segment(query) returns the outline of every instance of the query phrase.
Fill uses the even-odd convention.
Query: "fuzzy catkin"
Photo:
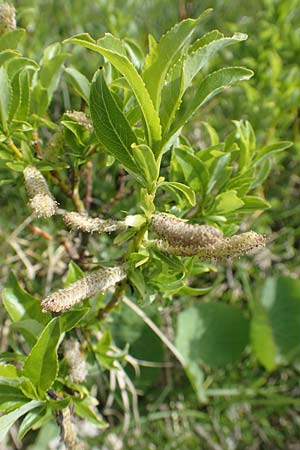
[[[76,229],[80,231],[91,233],[95,232],[99,233],[106,232],[111,232],[124,229],[126,226],[124,222],[112,220],[105,220],[97,218],[91,218],[86,215],[75,212],[68,212],[64,214],[63,219],[67,227],[72,229]]]
[[[266,237],[255,232],[252,231],[233,236],[229,238],[218,239],[215,243],[204,246],[194,245],[170,244],[169,242],[161,240],[157,243],[158,248],[168,253],[180,256],[197,256],[203,259],[222,259],[241,255],[249,253],[252,249],[264,247],[266,243]]]
[[[80,350],[80,343],[75,339],[69,339],[64,342],[64,356],[68,366],[69,366],[69,376],[71,381],[75,383],[81,383],[85,381],[87,373],[86,362],[84,357]]]
[[[57,203],[50,192],[46,181],[44,177],[41,173],[35,166],[29,166],[24,169],[23,173],[25,181],[25,185],[29,200],[28,204],[29,206],[37,217],[43,217],[47,218],[52,216],[56,214],[57,210]]]
[[[84,126],[87,129],[92,130],[93,128],[91,121],[89,120],[84,112],[80,111],[72,110],[74,111],[66,111],[65,114],[67,117],[80,125]]]
[[[7,3],[4,3],[0,5],[0,35],[4,34],[5,32],[12,31],[16,29],[16,11],[13,5],[11,5]]]
[[[153,229],[159,236],[162,240],[167,241],[168,244],[172,246],[189,246],[206,247],[207,245],[211,245],[223,238],[223,233],[217,228],[207,225],[189,224],[182,220],[164,213],[156,214],[152,216],[151,224]]]
[[[83,300],[91,297],[106,290],[126,278],[126,273],[122,267],[117,266],[117,267],[101,269],[95,273],[89,274],[81,279],[73,283],[65,289],[62,289],[46,297],[42,302],[43,312],[51,311],[57,313],[68,310],[76,304]]]

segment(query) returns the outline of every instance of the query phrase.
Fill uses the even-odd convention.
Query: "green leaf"
[[[30,107],[30,99],[31,95],[30,90],[30,81],[28,72],[25,68],[24,70],[22,70],[18,76],[19,88],[20,96],[18,104],[18,106],[14,115],[14,120],[24,121],[27,119]]]
[[[198,86],[192,98],[189,98],[188,102],[185,102],[179,110],[173,127],[170,132],[166,141],[167,141],[183,127],[184,125],[199,108],[205,103],[227,87],[241,81],[247,80],[253,76],[253,72],[251,70],[241,67],[229,67],[221,69],[210,74],[206,77],[203,80]],[[184,112],[180,110],[184,108]],[[165,146],[167,142],[164,143]]]
[[[91,423],[100,429],[106,428],[109,426],[108,425],[103,419],[97,411],[97,410],[94,405],[92,405],[88,398],[87,398],[83,400],[73,397],[74,403],[74,412],[80,417]]]
[[[159,165],[155,159],[154,155],[151,149],[147,145],[143,144],[139,145],[133,144],[131,146],[132,152],[132,156],[138,169],[139,169],[139,173],[144,181],[144,186],[147,187],[149,192],[153,191],[155,187],[155,183],[159,175]]]
[[[206,186],[209,178],[209,174],[205,165],[195,156],[188,150],[184,148],[178,148],[174,150],[174,155],[177,160],[184,175],[186,182],[195,192],[199,192],[203,193],[206,189]]]
[[[138,174],[139,170],[132,156],[131,145],[137,142],[137,139],[125,117],[115,101],[106,84],[103,74],[103,70],[99,69],[95,74],[92,83],[90,101],[90,112],[97,138],[118,161],[128,170]]]
[[[150,51],[145,60],[145,66],[143,74],[144,79],[154,105],[155,109],[159,111],[161,93],[168,70],[175,62],[184,46],[189,42],[195,30],[201,19],[211,12],[211,10],[206,10],[198,19],[186,19],[178,23],[165,34],[163,35],[158,44],[152,45]]]
[[[18,378],[17,368],[14,365],[10,364],[0,364],[0,378]]]
[[[90,83],[88,79],[80,72],[77,69],[73,68],[65,68],[65,72],[67,76],[67,80],[69,81],[73,88],[76,93],[84,99],[86,103],[88,103],[90,95]]]
[[[293,144],[292,142],[286,141],[279,141],[267,146],[263,147],[257,154],[255,158],[255,164],[259,164],[265,159],[272,155],[279,153],[292,146]]]
[[[272,206],[268,202],[260,197],[249,195],[245,195],[242,199],[244,203],[243,207],[241,208],[241,212],[246,213],[250,213],[259,210],[265,210],[270,208]]]
[[[11,87],[9,79],[6,71],[4,67],[0,67],[0,90],[1,94],[0,99],[0,115],[1,127],[4,133],[6,133],[8,128],[7,125],[11,95]]]
[[[16,330],[20,332],[23,336],[30,347],[31,348],[32,348],[43,329],[43,324],[42,324],[36,320],[32,319],[25,319],[13,323],[11,327],[12,327],[12,330]]]
[[[0,442],[2,442],[11,427],[18,419],[29,411],[34,409],[42,405],[43,403],[44,402],[34,400],[28,403],[1,417],[0,418]]]
[[[27,433],[31,430],[36,430],[40,428],[43,424],[49,421],[54,417],[50,409],[47,409],[45,405],[40,406],[27,414],[20,425],[18,432],[18,440],[22,440]]]
[[[77,326],[80,322],[87,314],[89,312],[89,308],[79,308],[71,311],[66,312],[61,315],[60,315],[59,319],[60,323],[61,333],[69,331]]]
[[[273,337],[277,350],[277,358],[284,362],[289,362],[300,358],[300,284],[299,280],[288,277],[280,276],[267,279],[261,295],[261,303],[266,312],[271,328]]]
[[[214,206],[214,213],[219,214],[226,214],[236,210],[242,207],[244,204],[243,200],[240,199],[237,195],[236,191],[234,190],[230,190],[217,195]]]
[[[40,336],[38,340],[25,361],[23,369],[23,375],[29,379],[37,389],[38,394],[42,397],[44,396],[46,391],[51,387],[56,377],[58,370],[57,348],[60,337],[60,323],[58,318],[53,318],[47,325]]]
[[[204,39],[201,46],[200,41],[196,49],[189,53],[186,57],[184,64],[184,84],[183,93],[188,88],[196,75],[202,70],[205,65],[209,63],[211,58],[213,57],[216,52],[230,45],[243,41],[247,39],[247,35],[243,33],[236,33],[231,37],[221,37],[214,40],[208,43],[207,44]]]
[[[68,269],[67,276],[64,285],[64,287],[68,287],[71,283],[73,283],[84,276],[84,272],[82,270],[75,262],[71,260],[69,264]]]
[[[2,296],[4,305],[6,309],[12,320],[12,321],[17,322],[26,319],[32,319],[36,320],[42,324],[46,324],[51,315],[42,313],[40,303],[36,298],[32,296],[22,289],[18,282],[13,273],[10,273],[7,281],[4,287]]]
[[[257,358],[266,369],[272,371],[276,366],[276,354],[277,352],[270,321],[267,314],[260,301],[254,299],[251,304],[252,316],[250,327],[250,335],[251,345],[254,352]]]
[[[176,341],[175,345],[188,363],[199,363],[202,361],[210,366],[215,368],[222,367],[235,362],[239,359],[243,350],[248,343],[249,337],[248,335],[249,323],[240,310],[233,306],[220,303],[208,303],[191,307],[180,313],[178,317]]]
[[[191,206],[195,206],[196,204],[196,196],[194,190],[190,187],[184,184],[177,182],[163,182],[158,186],[160,187],[173,190],[178,191],[183,194]]]
[[[16,49],[19,43],[23,38],[25,35],[25,30],[20,28],[4,33],[0,38],[0,51],[10,49]]]
[[[183,93],[184,85],[184,79],[183,68],[184,60],[182,57],[170,70],[167,76],[162,92],[160,110],[160,117],[162,125],[164,135],[168,132],[176,113],[180,106]]]
[[[101,54],[124,76],[132,90],[142,111],[146,124],[148,132],[148,143],[151,147],[152,141],[156,142],[160,140],[161,136],[161,128],[158,114],[154,107],[148,92],[142,79],[135,68],[126,55],[126,49],[122,41],[107,33],[104,37],[98,40],[96,44],[88,34],[84,34],[78,35],[64,41],[64,43],[69,43],[78,44],[97,52]]]
[[[11,411],[21,406],[25,403],[28,403],[28,400],[17,387],[1,384],[0,385],[0,410],[3,411]]]

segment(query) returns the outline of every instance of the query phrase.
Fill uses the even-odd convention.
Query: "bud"
[[[80,346],[79,342],[75,339],[67,339],[64,344],[64,356],[70,370],[69,376],[71,381],[75,383],[81,383],[85,381],[87,373],[86,362],[80,350]]]
[[[223,238],[223,233],[218,229],[209,225],[187,224],[185,221],[174,216],[163,213],[153,215],[151,223],[153,229],[160,237],[162,239],[172,246],[179,246],[204,247],[213,244]]]
[[[36,167],[32,166],[27,166],[23,172],[25,181],[25,185],[29,198],[28,206],[29,206],[37,217],[43,217],[47,218],[53,216],[57,211],[57,203],[54,198],[50,192],[47,184],[45,179],[41,173]]]
[[[4,3],[0,5],[0,35],[4,34],[5,32],[12,31],[16,29],[16,11],[13,5],[11,5],[7,3]]]
[[[229,238],[218,239],[215,243],[206,245],[207,246],[193,245],[171,244],[169,242],[160,240],[157,245],[160,250],[179,256],[197,256],[203,259],[222,259],[241,255],[249,253],[252,249],[264,247],[266,243],[266,237],[258,234],[252,231],[233,236]]]
[[[42,302],[43,312],[51,311],[56,313],[68,310],[76,304],[83,300],[105,291],[119,282],[126,278],[126,274],[123,268],[116,266],[118,267],[101,269],[94,273],[88,275],[67,287],[47,296]]]
[[[124,222],[112,220],[105,220],[97,218],[92,218],[87,216],[87,215],[75,212],[68,212],[64,214],[63,219],[67,227],[89,233],[97,232],[98,233],[107,232],[111,232],[119,230],[123,230],[126,226]]]

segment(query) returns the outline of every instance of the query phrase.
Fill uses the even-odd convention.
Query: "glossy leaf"
[[[44,404],[40,401],[35,401],[35,400],[28,403],[1,417],[0,418],[0,442],[2,442],[11,427],[18,419],[29,411],[34,409]]]
[[[176,182],[164,182],[160,183],[159,187],[172,190],[179,191],[184,196],[191,206],[195,206],[196,202],[196,196],[194,190],[190,187],[182,183]]]
[[[156,181],[159,175],[159,166],[150,147],[144,144],[139,145],[133,144],[131,145],[132,152],[132,156],[138,169],[139,169],[139,173],[144,181],[144,186],[149,188],[150,193],[154,189]]]
[[[144,79],[154,105],[155,109],[158,110],[160,105],[161,92],[165,81],[166,75],[169,69],[174,63],[178,57],[182,49],[190,40],[195,30],[201,19],[207,15],[212,10],[207,10],[197,19],[187,19],[180,22],[163,35],[159,42],[151,47],[150,51],[145,60],[145,66],[143,74]]]
[[[1,94],[0,99],[0,117],[1,127],[4,132],[7,132],[7,128],[8,126],[7,122],[8,120],[9,110],[11,95],[11,87],[9,79],[6,71],[4,67],[0,67],[0,90]]]
[[[76,93],[84,99],[87,104],[89,102],[90,92],[90,83],[88,79],[80,72],[77,69],[68,67],[69,68],[65,68],[65,72],[67,76],[67,80],[69,81],[73,88]]]
[[[212,367],[222,367],[235,362],[240,358],[241,354],[248,342],[249,323],[240,310],[232,306],[220,303],[208,303],[191,307],[180,313],[178,317],[176,342],[176,346],[188,363],[191,362],[196,362],[200,363],[202,361]]]
[[[138,174],[139,170],[131,154],[131,145],[137,142],[137,138],[131,128],[125,117],[115,101],[106,84],[102,70],[100,68],[96,73],[93,79],[91,88],[90,107],[91,116],[96,134],[98,139],[115,158],[128,170]]]
[[[48,322],[50,315],[42,313],[40,303],[36,298],[32,296],[22,289],[15,277],[11,272],[6,283],[3,290],[3,301],[4,305],[12,320],[16,322],[26,319],[32,319],[37,320],[40,324],[45,324]]]
[[[56,377],[58,369],[57,347],[60,339],[60,323],[58,318],[54,318],[49,322],[25,361],[23,369],[23,375],[29,379],[36,388],[38,394],[42,397],[44,396],[46,391],[51,387]]]
[[[142,79],[135,68],[126,55],[126,49],[122,41],[108,33],[104,37],[98,40],[97,43],[87,34],[77,35],[63,42],[68,43],[78,44],[90,49],[103,55],[116,69],[120,71],[127,81],[135,96],[143,114],[148,132],[148,142],[150,146],[153,140],[153,142],[159,141],[161,137],[161,128],[158,114],[154,107],[148,92]]]

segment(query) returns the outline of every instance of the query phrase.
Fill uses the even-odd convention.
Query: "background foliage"
[[[250,257],[210,264],[152,253],[153,262],[142,273],[150,293],[145,293],[143,281],[132,276],[130,299],[138,308],[139,314],[126,302],[98,324],[93,323],[93,314],[107,299],[100,296],[77,310],[52,319],[41,313],[35,298],[27,292],[40,297],[77,279],[82,271],[71,262],[68,244],[76,242],[76,233],[70,237],[60,219],[47,220],[28,217],[27,198],[17,164],[7,164],[4,145],[0,153],[6,164],[1,164],[1,247],[3,295],[1,346],[1,377],[10,382],[1,384],[1,409],[8,412],[0,428],[2,434],[29,410],[28,415],[12,427],[3,448],[46,449],[52,435],[54,449],[58,444],[59,428],[52,411],[66,408],[71,397],[77,417],[84,417],[89,425],[78,419],[75,426],[90,448],[193,449],[296,449],[299,441],[299,370],[300,334],[299,231],[299,109],[300,83],[298,57],[300,45],[299,1],[256,0],[248,3],[217,1],[164,2],[164,13],[158,15],[162,3],[155,0],[142,2],[130,1],[63,2],[22,0],[16,3],[18,25],[28,31],[19,48],[21,53],[32,60],[25,62],[31,78],[42,57],[45,70],[39,73],[32,103],[43,142],[52,142],[44,170],[65,168],[71,162],[86,163],[84,152],[93,138],[64,114],[66,110],[80,109],[86,94],[83,81],[78,89],[72,69],[76,69],[90,81],[101,62],[100,56],[79,46],[56,45],[44,53],[45,47],[86,31],[96,39],[108,31],[122,38],[134,39],[145,53],[148,32],[157,39],[180,19],[199,16],[208,6],[215,11],[200,23],[200,35],[217,28],[228,37],[235,32],[247,33],[249,38],[214,55],[204,74],[223,66],[243,66],[253,70],[255,76],[215,97],[195,114],[184,130],[186,140],[163,162],[162,173],[170,182],[187,184],[192,190],[181,191],[170,185],[158,193],[159,210],[183,213],[193,211],[196,222],[204,218],[206,223],[219,224],[227,235],[250,228],[271,237],[266,249]],[[105,217],[123,219],[123,210],[132,214],[142,213],[136,206],[142,202],[134,190],[135,181],[130,178],[122,189],[124,177],[111,157],[100,152],[95,155],[92,212],[102,211]],[[56,351],[62,331],[88,344],[82,350],[88,362],[88,379],[82,390],[71,383],[66,387],[81,394],[76,402],[73,396],[44,405],[39,399],[52,384]],[[96,265],[100,260],[116,260],[122,253],[112,235],[90,238],[88,249]],[[227,153],[228,147],[250,152],[253,157],[246,165],[242,185],[228,169],[239,161],[235,152]],[[33,348],[23,370],[24,379],[21,390],[16,387],[17,370],[9,360],[9,352],[24,355]],[[156,323],[185,359],[185,371],[154,331]],[[195,156],[197,148],[205,149],[205,163],[214,155],[213,163],[208,164],[207,183],[203,184],[203,170]],[[60,126],[66,131],[68,152],[58,162],[54,149],[59,148]],[[74,199],[67,199],[55,184],[52,192],[67,209],[72,210]],[[192,189],[203,200],[201,212],[192,210],[194,199]],[[115,92],[124,89],[113,69],[108,75],[115,84]],[[63,385],[67,367],[62,364],[56,386]],[[38,336],[47,358],[34,345]],[[129,236],[124,234],[117,238],[121,245]],[[202,175],[190,177],[191,167]],[[141,52],[133,46],[138,64]],[[105,419],[112,426],[103,430]],[[132,263],[143,260],[140,253]],[[149,302],[157,291],[158,296],[153,303]],[[37,117],[47,117],[42,124]],[[62,62],[68,70],[60,70]],[[22,114],[22,104],[16,112]],[[51,67],[53,55],[57,58]]]

